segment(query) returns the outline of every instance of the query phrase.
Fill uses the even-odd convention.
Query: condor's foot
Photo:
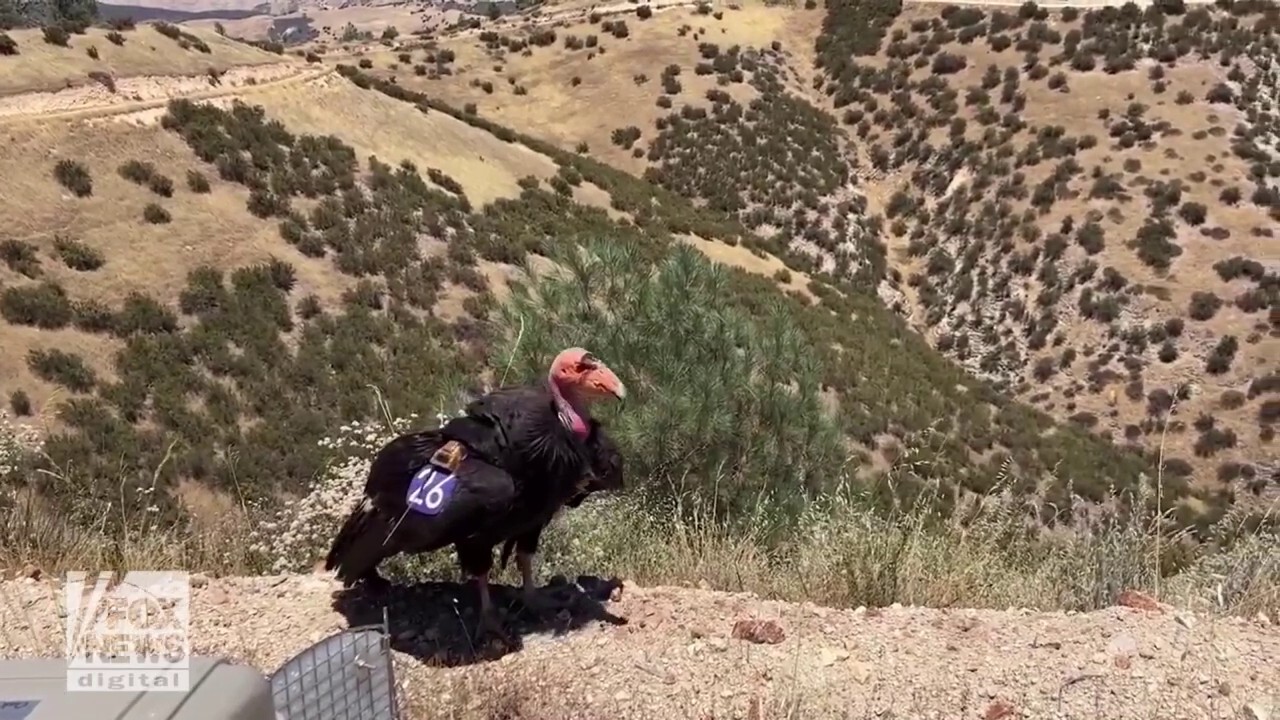
[[[363,575],[358,579],[357,584],[366,594],[374,596],[384,595],[391,590],[392,583],[378,573],[375,569]]]
[[[475,635],[475,641],[482,642],[486,636],[495,637],[505,644],[511,645],[511,638],[504,627],[491,599],[488,583],[488,573],[484,573],[475,577],[479,599],[479,619]]]
[[[541,620],[548,620],[563,607],[563,603],[551,593],[542,591],[538,589],[534,580],[533,567],[533,557],[532,553],[517,552],[517,561],[522,577],[522,603],[527,610]]]
[[[489,639],[495,639],[504,645],[509,646],[513,643],[512,638],[503,624],[501,619],[495,610],[490,609],[489,611],[480,613],[477,628],[473,639],[477,644],[482,644]]]

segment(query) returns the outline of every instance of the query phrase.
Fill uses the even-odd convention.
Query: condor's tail
[[[392,528],[373,506],[371,501],[366,495],[345,520],[334,540],[325,561],[325,570],[337,570],[336,578],[343,582],[344,587],[350,587],[359,579],[373,572],[383,559],[395,554],[396,548],[388,541]]]

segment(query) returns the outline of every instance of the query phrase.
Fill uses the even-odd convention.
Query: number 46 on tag
[[[429,464],[416,473],[411,481],[406,499],[409,508],[426,515],[436,515],[443,509],[451,495],[457,478],[454,474]]]

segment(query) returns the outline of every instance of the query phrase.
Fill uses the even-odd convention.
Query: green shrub
[[[42,28],[42,32],[44,40],[47,44],[63,47],[67,47],[71,35],[64,28],[59,25],[47,26]]]
[[[44,350],[32,348],[27,355],[27,363],[32,372],[38,377],[49,382],[61,385],[74,392],[85,393],[93,389],[97,381],[95,373],[86,365],[80,356],[55,349]]]
[[[118,169],[118,174],[122,177],[130,181],[140,185],[145,184],[153,177],[156,171],[153,163],[134,160],[129,160],[121,165]]]
[[[67,267],[82,272],[87,272],[97,270],[105,264],[105,258],[100,252],[82,242],[61,236],[57,236],[54,243],[55,251]]]
[[[30,398],[25,391],[19,389],[13,391],[10,396],[10,408],[14,415],[19,417],[30,416],[33,410]]]
[[[209,181],[203,174],[196,170],[189,170],[187,174],[187,183],[190,190],[195,193],[202,194],[209,193],[211,189]]]
[[[150,203],[145,206],[143,213],[143,218],[147,223],[154,224],[166,224],[172,221],[171,215],[165,208],[155,203]]]
[[[0,260],[3,260],[10,270],[33,279],[41,275],[40,261],[37,255],[35,246],[25,241],[12,239],[0,241]]]
[[[47,329],[60,329],[69,324],[72,318],[72,303],[60,285],[47,281],[40,284],[6,288],[0,295],[0,313],[9,323],[32,326]]]
[[[156,194],[166,198],[172,196],[174,187],[172,180],[165,176],[157,173],[151,177],[148,183],[149,189]]]
[[[54,175],[58,182],[71,191],[78,197],[87,197],[93,194],[92,180],[87,170],[82,163],[68,159],[64,159],[55,164]]]

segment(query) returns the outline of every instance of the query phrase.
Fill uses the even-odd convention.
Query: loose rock
[[[732,631],[733,638],[759,644],[778,644],[785,640],[785,632],[776,622],[769,620],[741,620],[734,624]]]

